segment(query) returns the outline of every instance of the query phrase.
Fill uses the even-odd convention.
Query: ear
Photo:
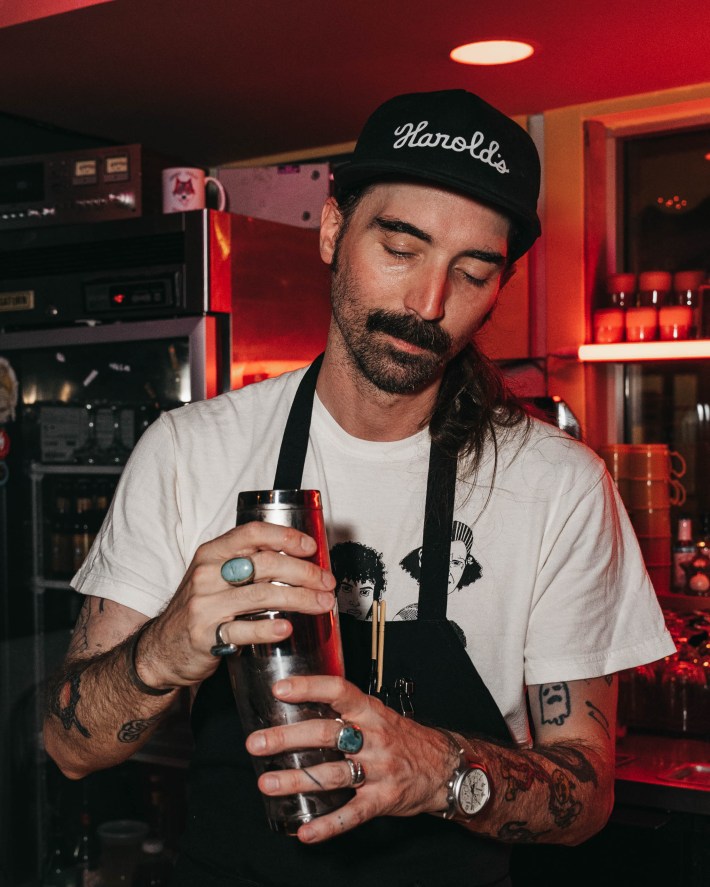
[[[320,254],[323,261],[328,265],[332,264],[338,232],[342,223],[342,216],[337,203],[333,197],[329,197],[326,201],[322,210],[320,232]]]

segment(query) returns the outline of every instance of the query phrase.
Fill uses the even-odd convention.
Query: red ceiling
[[[512,114],[536,112],[577,103],[710,81],[710,15],[707,0],[598,0],[576,4],[566,0],[509,0],[505,3],[464,0],[260,0],[119,0],[0,29],[0,110],[122,143],[136,142],[200,165],[351,141],[367,114],[380,101],[398,92],[451,87],[467,87]],[[450,62],[447,51],[458,42],[501,37],[524,39],[539,47],[532,59],[500,68],[475,68]]]

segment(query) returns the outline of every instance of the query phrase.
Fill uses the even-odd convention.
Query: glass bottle
[[[703,551],[707,554],[710,554],[710,512],[706,511],[701,513],[699,519],[699,533],[695,538],[696,550],[699,552]]]
[[[53,499],[53,510],[51,518],[50,535],[50,552],[49,565],[52,578],[57,579],[66,579],[72,574],[73,568],[72,540],[73,524],[71,502],[71,489],[69,484],[65,482],[59,482],[56,487]]]
[[[685,594],[692,596],[710,597],[710,555],[702,550],[697,552],[686,562],[682,564],[682,568],[686,575],[686,586],[684,590]]]
[[[693,538],[692,519],[688,517],[680,517],[678,524],[677,538],[673,546],[672,558],[673,562],[673,591],[677,593],[684,593],[687,586],[687,575],[683,566],[696,555],[696,546]]]
[[[172,870],[172,862],[165,849],[163,841],[158,838],[149,838],[143,841],[140,859],[135,872],[133,882],[133,887],[166,887],[169,883]]]
[[[98,870],[98,850],[89,812],[87,794],[85,792],[79,822],[79,831],[73,853],[73,858],[76,887],[100,887],[101,882]]]
[[[77,492],[75,502],[75,516],[72,534],[72,566],[74,571],[78,570],[88,554],[96,534],[94,507],[92,492],[88,481],[82,479],[77,486]]]
[[[73,861],[58,823],[55,823],[49,851],[47,855],[40,883],[41,887],[75,887],[76,882]]]

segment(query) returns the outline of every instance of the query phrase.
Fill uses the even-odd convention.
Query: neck
[[[365,378],[349,353],[342,349],[334,347],[330,337],[316,389],[320,399],[330,414],[347,433],[360,439],[376,441],[391,441],[404,439],[420,431],[427,425],[432,412],[440,382],[440,378],[421,391],[404,394],[390,394],[382,391]]]

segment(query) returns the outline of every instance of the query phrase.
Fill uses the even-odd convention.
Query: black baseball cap
[[[386,179],[411,179],[438,184],[477,199],[501,211],[513,220],[517,233],[510,245],[510,258],[513,262],[530,248],[542,231],[536,209],[540,185],[540,160],[535,144],[527,132],[508,116],[468,91],[457,89],[395,96],[377,108],[364,125],[351,159],[333,170],[336,199],[355,187]]]

